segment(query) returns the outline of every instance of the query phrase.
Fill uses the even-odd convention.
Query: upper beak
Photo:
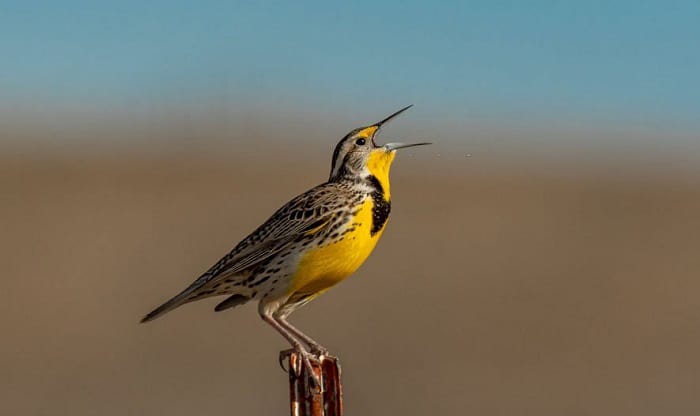
[[[374,140],[376,135],[382,126],[402,113],[412,107],[412,105],[409,105],[392,114],[381,121],[371,125],[363,128],[357,133],[357,137],[363,137],[371,139],[374,147],[379,147]]]
[[[412,104],[401,109],[387,117],[386,118],[379,122],[374,124],[373,126],[377,128],[377,129],[399,115],[413,106]]]

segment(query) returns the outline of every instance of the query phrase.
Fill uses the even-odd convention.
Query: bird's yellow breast
[[[362,204],[356,216],[346,226],[354,229],[346,233],[332,243],[321,247],[311,248],[302,255],[297,270],[292,278],[292,283],[290,293],[305,294],[313,294],[324,290],[347,278],[361,266],[373,250],[383,231],[383,228],[374,234],[371,234],[373,200],[368,197]]]

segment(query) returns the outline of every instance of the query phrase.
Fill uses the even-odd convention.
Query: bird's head
[[[379,178],[381,182],[388,181],[389,169],[398,149],[415,146],[426,145],[431,143],[389,143],[379,146],[375,140],[381,127],[397,116],[411,107],[410,105],[378,122],[369,126],[358,128],[351,131],[337,144],[333,153],[330,181],[337,180],[344,178],[360,178],[374,176]]]

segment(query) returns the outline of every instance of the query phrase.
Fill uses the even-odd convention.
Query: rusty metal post
[[[291,416],[342,416],[343,410],[341,375],[341,370],[337,357],[321,356],[318,362],[312,362],[313,371],[321,381],[322,389],[314,388],[309,381],[309,376],[298,355],[294,352],[290,352],[287,359],[289,372]]]

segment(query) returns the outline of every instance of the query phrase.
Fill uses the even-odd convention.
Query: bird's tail
[[[161,305],[143,317],[140,322],[143,323],[151,321],[159,317],[185,303],[186,303],[183,298],[181,294],[174,297]]]
[[[203,287],[206,281],[203,277],[201,277],[184,290],[149,313],[141,319],[141,323],[149,322],[182,305],[190,302],[199,298],[206,297],[204,296],[191,296]]]
[[[186,297],[189,293],[182,293],[169,300],[143,317],[140,322],[143,323],[151,321],[180,306],[193,300]],[[241,294],[233,294],[215,307],[215,311],[218,312],[238,306],[248,302],[251,298],[248,296]]]
[[[158,307],[143,317],[140,322],[143,323],[151,321],[184,304],[209,297],[219,295],[213,290],[203,290],[207,281],[203,278],[200,278],[180,293]],[[247,302],[252,298],[251,293],[242,293],[234,294],[215,307],[217,312],[237,306]]]

